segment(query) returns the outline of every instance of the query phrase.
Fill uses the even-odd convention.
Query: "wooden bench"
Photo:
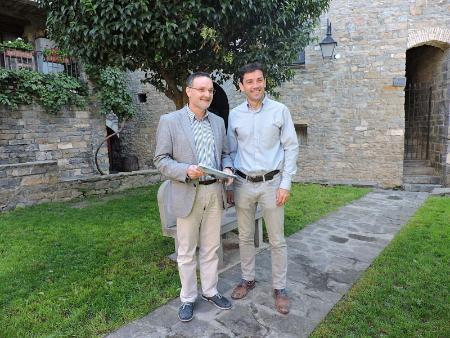
[[[164,181],[159,188],[157,196],[163,235],[167,237],[171,237],[175,239],[175,253],[169,256],[174,260],[176,260],[177,249],[176,226],[176,218],[172,213],[168,204],[167,206],[167,198],[169,181]],[[237,224],[236,211],[234,207],[230,207],[222,214],[221,229],[221,245],[218,253],[219,259],[219,267],[223,267],[223,258],[222,235],[223,235],[237,228]],[[258,207],[255,217],[255,247],[259,247],[263,243],[262,235],[263,237],[262,226],[262,212]]]

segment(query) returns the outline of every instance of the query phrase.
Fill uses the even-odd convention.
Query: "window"
[[[307,124],[294,124],[298,139],[299,145],[307,145]]]
[[[139,93],[138,96],[138,101],[139,103],[143,103],[147,102],[147,94],[145,93]]]
[[[305,65],[305,50],[302,50],[298,55],[297,59],[291,64],[294,66],[298,66]]]

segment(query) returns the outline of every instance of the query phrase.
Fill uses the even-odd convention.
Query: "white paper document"
[[[212,175],[217,178],[225,178],[223,179],[230,178],[235,178],[237,177],[233,174],[229,174],[223,171],[220,171],[202,164],[197,165],[207,174]]]

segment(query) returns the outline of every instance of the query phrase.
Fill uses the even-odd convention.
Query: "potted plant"
[[[48,49],[44,49],[43,53],[45,61],[55,63],[68,63],[70,62],[68,54],[65,50],[57,48],[52,48]]]
[[[0,43],[0,49],[4,54],[5,56],[19,58],[32,59],[33,55],[33,46],[29,43],[25,42],[22,38],[17,38],[16,40],[8,41]]]

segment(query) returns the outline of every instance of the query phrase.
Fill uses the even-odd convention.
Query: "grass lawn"
[[[162,237],[156,200],[157,186],[149,186],[120,194],[74,202],[45,204],[0,214],[0,337],[58,336],[89,337],[104,335],[135,319],[143,316],[178,295],[180,287],[175,263],[165,257],[174,251],[173,240]],[[291,198],[286,211],[286,234],[290,234],[338,207],[364,195],[370,190],[347,187],[324,187],[317,185],[293,185]]]
[[[450,197],[432,197],[424,205],[399,233],[350,291],[334,308],[313,333],[311,337],[379,337],[383,336],[394,337],[450,337]]]

